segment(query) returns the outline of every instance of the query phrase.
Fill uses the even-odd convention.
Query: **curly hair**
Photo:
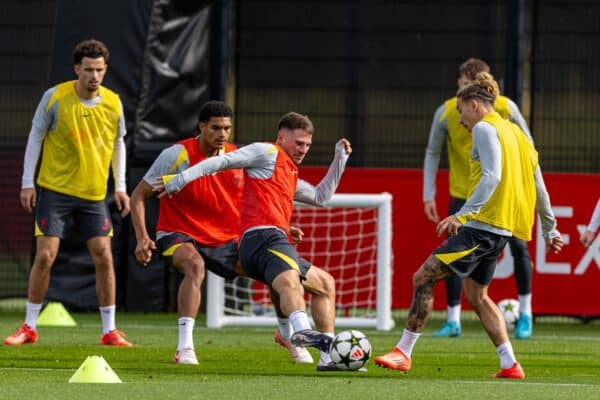
[[[206,123],[213,117],[227,117],[231,118],[233,116],[233,112],[231,108],[222,101],[207,101],[201,108],[199,112],[198,121]]]
[[[73,56],[74,65],[81,64],[82,59],[85,57],[95,59],[103,57],[105,62],[108,62],[109,56],[109,51],[105,44],[99,40],[93,39],[87,39],[77,44],[74,49],[72,54]]]

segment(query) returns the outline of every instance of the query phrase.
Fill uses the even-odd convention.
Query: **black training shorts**
[[[157,240],[157,246],[160,253],[171,267],[173,266],[172,261],[173,254],[176,249],[185,243],[191,243],[202,257],[204,260],[206,269],[226,279],[233,279],[238,275],[234,269],[239,257],[238,248],[236,241],[231,241],[222,245],[213,247],[201,245],[190,237],[182,233],[171,233]]]
[[[259,229],[248,232],[242,237],[240,244],[240,260],[243,268],[250,277],[266,284],[270,286],[277,275],[288,270],[294,270],[298,272],[300,279],[304,278],[311,264],[306,260],[299,257],[296,251],[295,246],[290,243],[287,236],[281,231],[275,228],[268,228],[266,229]]]
[[[450,237],[432,253],[437,258],[451,269],[461,278],[469,277],[483,285],[488,285],[491,281],[495,271],[497,259],[499,255],[504,248],[509,238],[505,236],[501,236],[487,231],[466,227],[462,227],[455,236]]]
[[[35,236],[56,236],[64,240],[66,230],[76,228],[79,236],[86,241],[93,237],[102,236],[113,236],[113,227],[107,206],[105,200],[97,201],[87,200],[49,190],[48,189],[40,188],[37,202],[35,224]]]

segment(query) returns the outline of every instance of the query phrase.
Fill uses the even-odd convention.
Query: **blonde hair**
[[[474,81],[460,89],[457,93],[457,97],[463,101],[475,98],[490,104],[494,103],[499,94],[499,86],[492,75],[487,72],[478,72]]]

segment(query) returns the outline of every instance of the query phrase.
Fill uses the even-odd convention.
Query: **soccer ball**
[[[514,329],[514,328],[519,316],[519,302],[514,299],[504,299],[499,302],[498,306],[503,316],[506,323],[507,329],[510,330]]]
[[[371,345],[367,338],[362,332],[355,330],[349,330],[338,333],[332,340],[330,346],[330,356],[340,370],[358,370],[366,364],[371,355]]]

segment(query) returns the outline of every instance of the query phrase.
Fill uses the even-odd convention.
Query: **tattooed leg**
[[[455,275],[453,271],[434,256],[430,256],[416,272],[413,276],[413,300],[409,312],[406,328],[410,331],[419,333],[423,331],[426,322],[430,316],[433,308],[434,292],[433,288],[438,282]]]

